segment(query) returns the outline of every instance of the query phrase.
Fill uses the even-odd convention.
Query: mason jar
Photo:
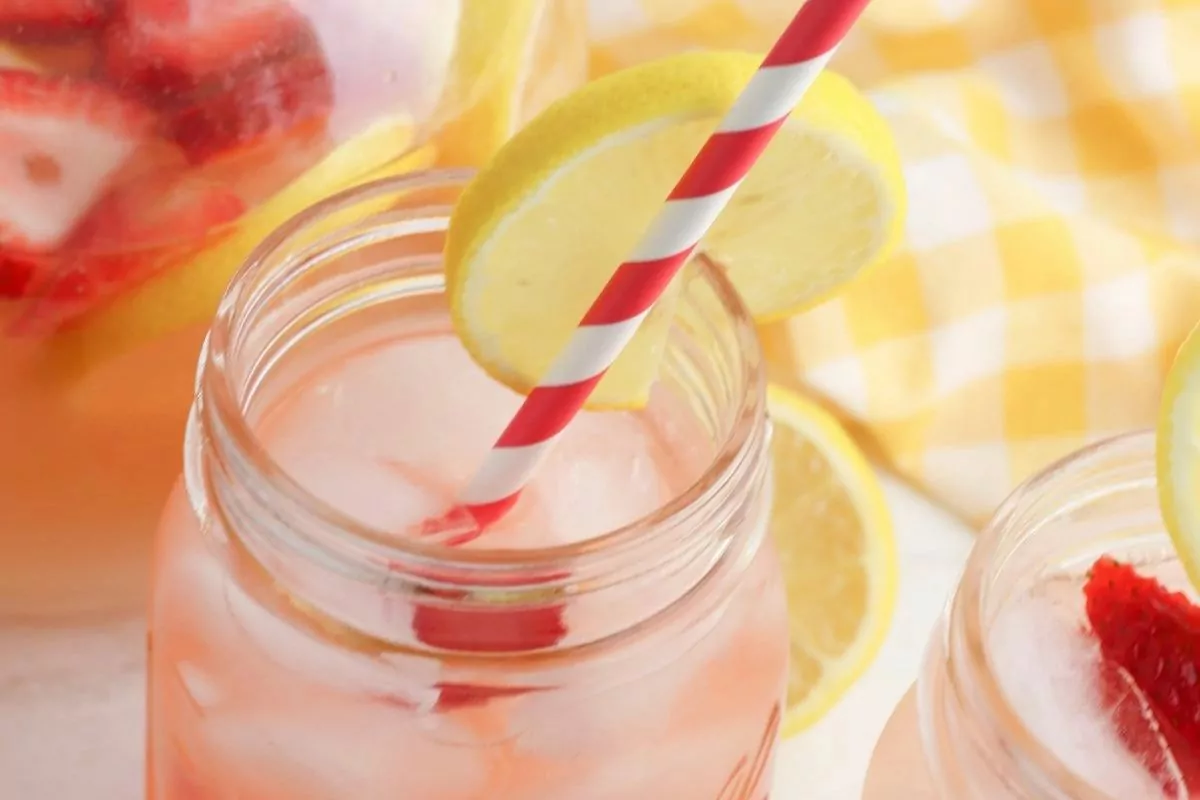
[[[1069,456],[1023,484],[1002,505],[978,539],[948,609],[931,637],[917,684],[899,704],[876,746],[863,800],[1117,800],[1189,797],[1178,758],[1160,732],[1154,711],[1125,672],[1104,658],[1087,620],[1084,589],[1092,566],[1102,555],[1126,562],[1174,590],[1193,592],[1163,527],[1158,503],[1153,433],[1143,432],[1110,439]]]
[[[455,491],[464,485],[521,401],[477,366],[454,334],[440,263],[449,211],[467,176],[438,172],[378,182],[334,197],[292,220],[257,249],[224,297],[202,357],[185,449],[185,475],[167,506],[156,540],[150,647],[148,797],[157,800],[217,796],[317,800],[391,798],[520,800],[766,800],[786,685],[788,638],[784,589],[767,531],[771,483],[762,368],[752,322],[722,272],[701,260],[684,273],[658,380],[644,409],[583,413],[570,424],[514,509],[482,533],[454,513]]]

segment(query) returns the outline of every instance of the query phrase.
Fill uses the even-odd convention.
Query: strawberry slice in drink
[[[553,573],[532,580],[527,576],[496,576],[488,581],[488,591],[475,586],[471,591],[451,589],[426,590],[414,609],[413,626],[417,640],[430,647],[453,652],[498,655],[526,654],[550,649],[559,644],[567,633],[562,600],[557,590],[549,587],[542,593],[528,591],[529,583],[552,583],[564,577],[564,573]],[[453,711],[485,703],[491,700],[517,696],[537,690],[531,687],[498,686],[458,683],[441,683],[436,710]],[[517,587],[523,587],[514,593],[520,595],[508,603],[504,595]],[[447,576],[439,576],[444,582],[453,583]]]
[[[109,187],[114,177],[151,135],[154,119],[148,111],[96,83],[64,76],[46,76],[20,70],[0,69],[0,248],[7,251],[44,252],[56,249]]]
[[[46,258],[25,291],[33,302],[17,322],[14,331],[25,334],[49,332],[64,322],[87,311],[206,246],[246,210],[241,198],[229,189],[182,174],[173,175],[158,174],[123,184],[107,194],[59,251]]]
[[[13,252],[9,254],[0,249],[0,300],[6,300],[16,299],[24,296],[33,278],[37,268],[36,259],[26,254]]]
[[[252,70],[180,98],[180,103],[163,111],[164,124],[169,138],[181,147],[193,162],[206,162],[218,155],[249,147],[263,149],[297,133],[315,133],[323,126],[333,106],[333,88],[324,60],[318,53],[295,55],[279,61],[260,65]]]
[[[212,79],[225,79],[292,52],[311,49],[314,39],[307,21],[288,0],[123,0],[116,19],[106,32],[104,47],[107,73],[120,85],[143,90],[168,100],[171,94],[190,91]]]
[[[18,32],[24,39],[32,36],[54,38],[72,33],[81,29],[96,28],[102,25],[108,17],[111,7],[111,0],[0,0],[0,32]]]
[[[1116,729],[1128,747],[1158,780],[1167,796],[1176,797],[1189,786],[1194,796],[1200,798],[1200,608],[1181,592],[1172,592],[1154,578],[1141,575],[1131,566],[1104,556],[1094,563],[1084,588],[1086,614],[1106,662],[1101,676]]]
[[[333,84],[327,64],[308,22],[285,0],[128,0],[118,23],[114,24],[105,41],[105,59],[111,79],[137,92],[160,112],[166,137],[180,145],[193,162],[204,162],[219,154],[250,146],[267,145],[302,128],[323,126],[333,106]]]
[[[470,598],[466,592],[447,591],[430,594],[448,604],[420,603],[415,610],[413,623],[417,638],[424,644],[440,649],[461,652],[501,654],[529,652],[554,647],[566,633],[561,604],[534,605],[511,609],[498,607],[460,608],[459,603]]]

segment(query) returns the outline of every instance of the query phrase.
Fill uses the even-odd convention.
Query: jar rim
[[[289,475],[254,432],[243,411],[238,388],[222,368],[230,356],[232,330],[259,278],[271,268],[270,259],[294,238],[320,221],[370,199],[432,187],[458,188],[466,184],[474,174],[468,170],[435,170],[369,182],[327,198],[288,220],[262,241],[232,279],[217,311],[202,357],[198,385],[210,412],[218,415],[224,432],[238,449],[284,487],[288,502],[296,505],[307,517],[342,531],[344,538],[354,541],[359,554],[376,563],[403,563],[427,567],[450,565],[484,573],[490,570],[549,572],[565,561],[613,556],[645,546],[647,532],[685,525],[693,512],[745,470],[750,456],[766,447],[765,375],[753,320],[723,269],[702,255],[695,260],[699,273],[712,290],[731,323],[738,343],[741,395],[731,413],[732,424],[706,467],[693,484],[660,507],[620,527],[579,542],[526,550],[495,548],[457,548],[434,541],[419,541],[370,526],[322,502]],[[448,225],[450,208],[430,206],[416,210],[414,219],[438,218]]]

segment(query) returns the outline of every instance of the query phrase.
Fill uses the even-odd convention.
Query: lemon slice
[[[582,84],[587,78],[586,37],[586,6],[579,0],[548,2],[544,0],[464,0],[456,56],[444,114],[450,118],[437,135],[439,164],[451,166],[482,166],[526,121],[544,109],[553,100]],[[470,87],[480,85],[482,90],[477,97],[469,97],[466,109],[455,108]]]
[[[774,384],[768,388],[768,408],[773,424],[772,452],[776,485],[771,524],[787,587],[791,639],[788,705],[783,734],[793,735],[822,717],[857,679],[876,656],[892,619],[897,585],[897,557],[888,505],[873,469],[835,419],[815,403]]]
[[[758,66],[759,58],[750,54],[705,52],[675,56],[604,77],[549,107],[505,145],[465,191],[452,216],[446,251],[447,286],[456,329],[471,354],[493,377],[523,393],[538,381],[615,268],[632,250],[675,183]],[[757,319],[785,316],[812,304],[882,257],[900,233],[903,204],[900,165],[889,130],[871,105],[842,77],[827,73],[818,79],[788,124],[784,126],[701,245],[728,273]],[[640,406],[655,375],[669,314],[653,313],[593,394],[590,408]]]
[[[1200,324],[1189,333],[1178,351],[1166,378],[1156,432],[1157,485],[1164,523],[1193,586],[1200,587]]]
[[[150,340],[211,317],[231,277],[260,242],[284,222],[307,207],[335,193],[370,180],[409,173],[429,166],[435,158],[431,148],[416,149],[396,159],[396,155],[409,151],[415,131],[408,117],[383,120],[342,145],[259,207],[248,213],[230,234],[197,255],[166,270],[133,291],[88,314],[51,339],[49,361],[63,376],[68,378]]]

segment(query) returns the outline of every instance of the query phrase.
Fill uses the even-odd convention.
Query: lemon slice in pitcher
[[[410,173],[429,166],[435,156],[430,148],[415,149],[396,159],[394,155],[407,152],[414,139],[414,128],[407,116],[383,120],[329,153],[325,158],[240,220],[228,236],[196,255],[168,269],[57,333],[50,342],[52,363],[62,376],[72,377],[144,343],[187,326],[206,321],[213,315],[227,284],[255,247],[279,226],[305,208],[337,192],[374,179]]]
[[[586,26],[582,4],[535,0],[463,0],[459,37],[448,97],[452,106],[442,111],[451,118],[437,134],[439,163],[448,166],[477,166],[485,163],[525,120],[542,110],[552,100],[586,80],[587,64],[583,46]],[[482,88],[464,110],[452,107],[471,86]]]
[[[447,286],[457,332],[472,355],[493,377],[523,393],[535,385],[617,265],[628,256],[679,177],[758,67],[759,57],[737,53],[691,53],[646,64],[599,79],[549,107],[505,145],[463,193],[451,220],[446,253]],[[788,315],[819,300],[883,257],[899,234],[904,202],[899,162],[889,130],[872,105],[839,75],[821,74],[700,246],[726,270],[754,315],[760,321]],[[655,376],[669,314],[652,314],[592,395],[591,408],[639,406]]]

